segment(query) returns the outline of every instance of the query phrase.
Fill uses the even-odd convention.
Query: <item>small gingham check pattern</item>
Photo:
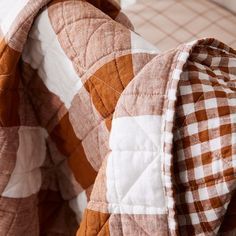
[[[176,113],[176,121],[174,125],[174,164],[176,199],[176,205],[178,217],[179,229],[184,236],[186,232],[196,235],[206,235],[218,232],[223,217],[230,201],[232,191],[235,187],[233,182],[235,165],[235,152],[234,148],[236,144],[235,133],[235,108],[236,100],[233,70],[235,73],[236,65],[236,60],[235,56],[229,57],[225,56],[236,52],[222,44],[212,41],[212,45],[204,50],[197,45],[184,68],[185,72],[181,75],[178,91]],[[219,49],[215,50],[216,45]]]

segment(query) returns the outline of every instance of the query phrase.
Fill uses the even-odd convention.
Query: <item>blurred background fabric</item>
[[[213,37],[225,43],[234,48],[236,48],[236,0],[230,0],[163,0],[121,0],[121,7],[123,8],[123,12],[129,17],[134,26],[136,32],[153,44],[161,50],[167,50],[175,47],[181,43],[207,37]]]

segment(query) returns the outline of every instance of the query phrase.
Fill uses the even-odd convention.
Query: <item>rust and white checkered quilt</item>
[[[236,51],[214,39],[204,39],[180,45],[177,49],[162,53],[131,31],[133,26],[112,1],[52,0],[1,0],[0,5],[0,126],[0,236],[67,235],[117,235],[235,235],[236,201],[235,191],[236,145]]]

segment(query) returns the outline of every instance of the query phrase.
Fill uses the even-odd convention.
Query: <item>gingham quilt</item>
[[[236,197],[235,193],[236,138],[236,51],[215,39],[204,39],[184,44],[170,51],[161,53],[155,48],[132,31],[132,26],[127,18],[120,12],[116,3],[110,1],[54,0],[0,0],[0,122],[0,235],[16,236],[60,235],[135,235],[236,235]]]

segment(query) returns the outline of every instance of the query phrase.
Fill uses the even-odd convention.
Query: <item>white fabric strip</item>
[[[110,147],[112,151],[108,159],[107,168],[107,199],[109,203],[109,212],[114,213],[141,214],[163,214],[166,212],[165,201],[161,177],[161,162],[160,151],[161,123],[162,119],[161,116],[157,116],[145,115],[146,116],[127,117],[123,117],[113,120],[110,138]]]
[[[17,16],[27,3],[30,0],[0,0],[0,27],[3,34],[6,35],[9,30],[11,27],[14,21]]]
[[[29,38],[23,52],[23,60],[32,66],[33,68],[38,70],[38,73],[49,90],[58,96],[68,109],[75,95],[82,86],[82,83],[73,66],[71,62],[61,47],[49,19],[47,10],[43,11],[36,20],[30,33]]]
[[[84,191],[79,194],[78,195],[78,196],[74,198],[69,201],[69,205],[74,212],[75,212],[77,219],[78,223],[80,223],[85,209],[86,209],[88,200],[87,199],[86,192]]]
[[[12,173],[9,181],[5,189],[2,194],[3,197],[20,198],[28,197],[33,194],[38,192],[41,186],[41,173],[40,168],[45,160],[46,154],[46,146],[45,141],[47,134],[45,130],[41,128],[27,127],[20,127],[18,132],[19,134],[19,146],[16,158],[16,162],[15,167]]]

